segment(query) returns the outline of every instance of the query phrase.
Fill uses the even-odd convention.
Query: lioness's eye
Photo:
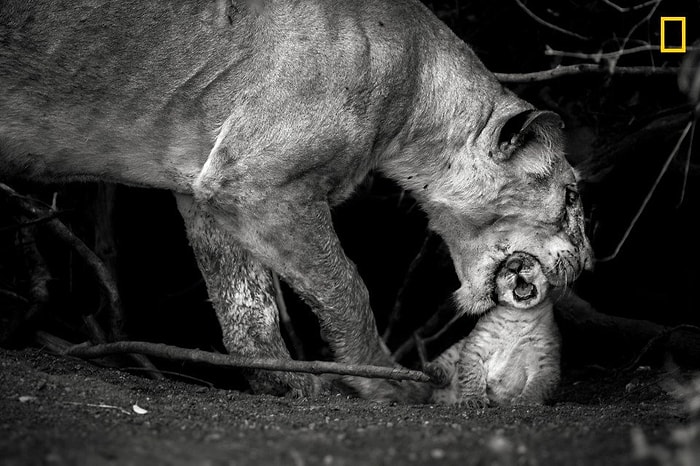
[[[568,187],[566,189],[566,205],[568,206],[572,206],[577,202],[579,198],[579,194],[578,193],[575,189]]]

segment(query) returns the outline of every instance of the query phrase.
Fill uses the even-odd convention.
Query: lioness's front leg
[[[193,249],[199,267],[205,280],[210,298],[222,329],[223,342],[229,353],[236,355],[277,359],[291,359],[280,332],[278,311],[273,292],[272,278],[269,270],[250,257],[249,253],[238,244],[230,233],[219,225],[211,215],[196,205],[191,196],[176,195],[178,207],[184,219],[189,241]],[[315,376],[282,372],[260,371],[246,371],[246,378],[255,393],[290,394],[294,396],[308,396],[318,393],[322,386],[320,379]]]
[[[318,317],[323,338],[328,342],[338,361],[359,364],[394,365],[388,350],[379,337],[370,305],[368,292],[354,265],[345,255],[331,223],[330,206],[324,201],[301,202],[265,200],[252,204],[237,206],[235,212],[219,213],[217,217],[224,227],[233,231],[237,240],[264,263],[276,271],[301,295]],[[346,378],[347,383],[364,396],[379,399],[417,400],[426,396],[428,387],[421,384],[402,382],[391,382],[360,378]],[[231,217],[236,219],[235,225],[231,225]]]

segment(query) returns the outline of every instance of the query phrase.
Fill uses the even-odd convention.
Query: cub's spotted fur
[[[513,254],[497,275],[498,305],[480,319],[476,326],[468,336],[444,352],[437,360],[430,364],[427,370],[445,381],[445,386],[434,391],[432,401],[447,404],[465,404],[472,407],[480,407],[490,404],[540,404],[547,400],[557,386],[560,376],[560,335],[553,317],[552,303],[548,296],[549,285],[538,261],[528,254]]]

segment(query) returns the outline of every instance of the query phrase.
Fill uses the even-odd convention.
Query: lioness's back
[[[320,125],[324,120],[317,114],[331,115],[345,105],[356,115],[342,122],[364,127],[340,129],[337,134],[351,136],[358,150],[383,149],[389,142],[380,135],[394,134],[405,121],[422,78],[423,60],[438,60],[437,49],[458,48],[460,60],[470,60],[487,76],[476,59],[456,38],[444,35],[444,26],[417,1],[374,2],[266,1],[258,11],[255,2],[138,1],[110,2],[60,0],[56,1],[7,1],[0,3],[0,87],[0,171],[30,178],[57,179],[87,177],[187,191],[205,161],[221,125],[246,103],[278,93],[304,104]],[[240,115],[265,128],[265,118]]]

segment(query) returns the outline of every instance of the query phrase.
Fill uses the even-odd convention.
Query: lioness
[[[469,48],[417,0],[240,0],[104,1],[94,0],[4,0],[0,5],[0,169],[3,176],[52,181],[101,180],[166,189],[176,192],[189,236],[222,325],[229,350],[274,357],[289,357],[282,341],[268,284],[232,295],[232,284],[239,276],[268,279],[270,273],[258,263],[279,273],[313,308],[337,360],[349,363],[394,364],[377,333],[365,285],[344,253],[331,224],[330,207],[346,199],[370,170],[379,170],[413,193],[430,217],[430,226],[445,238],[462,284],[457,296],[465,311],[480,314],[495,304],[492,298],[496,268],[512,251],[525,251],[537,257],[553,286],[570,282],[591,263],[573,172],[563,155],[559,117],[536,109],[503,88]],[[348,379],[363,397],[392,397],[411,385],[364,379]],[[303,393],[313,389],[307,378],[284,379]]]
[[[549,295],[550,287],[540,265],[532,256],[518,252],[509,257],[497,274],[496,289],[498,305],[480,318],[477,324],[467,337],[452,346],[426,367],[426,371],[433,375],[434,379],[445,383],[434,391],[431,400],[440,403],[465,405],[469,407],[483,407],[490,404],[541,404],[548,400],[558,385],[560,377],[560,334],[554,318],[552,301]]]

